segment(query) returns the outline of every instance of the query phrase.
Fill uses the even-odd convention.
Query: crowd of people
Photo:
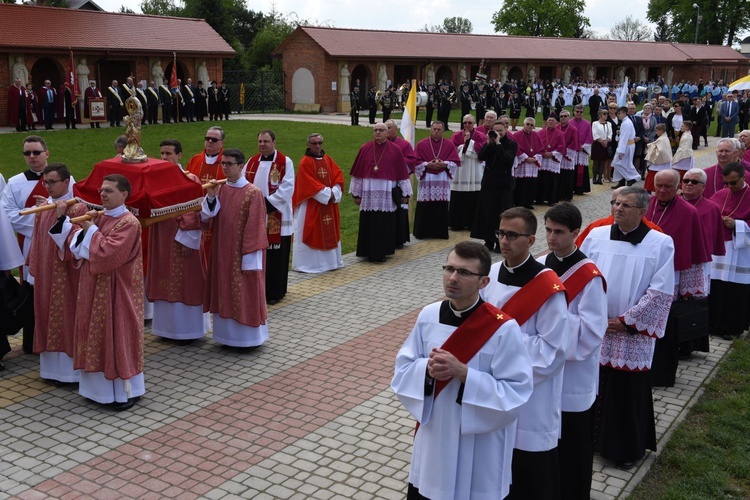
[[[0,175],[0,267],[7,280],[13,268],[24,266],[20,277],[31,289],[33,305],[23,324],[23,351],[40,355],[40,377],[55,384],[78,383],[80,395],[120,411],[131,408],[145,392],[143,373],[143,334],[145,321],[150,321],[154,336],[185,344],[204,337],[212,323],[213,339],[221,345],[239,349],[255,348],[268,339],[267,305],[279,302],[286,295],[291,249],[295,247],[291,267],[299,272],[318,273],[342,267],[339,207],[345,185],[340,167],[322,150],[323,136],[315,132],[307,138],[307,148],[295,174],[294,162],[277,149],[273,130],[262,130],[257,134],[258,153],[248,159],[240,149],[224,147],[225,131],[216,125],[206,131],[204,149],[189,159],[184,171],[180,165],[183,145],[173,138],[160,143],[161,161],[173,175],[201,184],[206,193],[199,211],[181,213],[149,226],[147,239],[138,220],[126,207],[133,188],[127,178],[118,174],[104,176],[99,192],[101,200],[81,200],[73,197],[74,180],[65,164],[47,162],[51,154],[43,137],[32,135],[23,140],[23,153],[28,169],[5,182]],[[120,151],[107,165],[123,165],[123,173],[134,167],[123,164]],[[6,337],[0,338],[0,358],[11,350]],[[36,206],[44,209],[34,214],[25,213]]]
[[[179,78],[175,87],[170,88],[166,82],[158,85],[152,80],[146,85],[142,82],[135,83],[132,77],[127,77],[125,83],[121,85],[114,79],[106,89],[99,88],[95,80],[89,80],[89,85],[81,96],[83,115],[89,122],[91,128],[100,128],[100,124],[108,122],[111,127],[119,127],[126,113],[125,103],[130,96],[139,100],[143,111],[143,124],[158,124],[161,116],[161,123],[203,121],[208,120],[228,120],[231,110],[231,95],[229,87],[222,81],[220,85],[216,81],[206,82],[207,88],[202,80],[194,85],[191,78],[187,78],[185,84]],[[9,122],[18,132],[36,130],[37,125],[44,126],[45,130],[53,130],[55,121],[63,118],[67,129],[77,129],[76,124],[81,122],[79,96],[65,83],[57,90],[48,79],[37,91],[30,82],[24,85],[18,77],[8,91]],[[91,107],[92,99],[99,100],[101,107]]]

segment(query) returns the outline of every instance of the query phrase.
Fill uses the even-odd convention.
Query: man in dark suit
[[[56,111],[57,91],[51,84],[51,80],[45,80],[44,85],[40,90],[39,94],[40,100],[42,103],[42,108],[43,118],[46,130],[53,130],[53,123],[56,116]]]
[[[635,129],[635,150],[633,159],[633,163],[637,171],[645,178],[645,163],[642,161],[645,151],[644,145],[646,136],[641,117],[635,115],[636,111],[636,104],[632,101],[627,104],[628,113],[626,118],[631,120]]]
[[[162,123],[166,124],[171,122],[172,108],[173,99],[172,94],[166,83],[161,85],[158,89],[162,110]]]
[[[159,90],[156,86],[154,81],[151,81],[149,87],[145,92],[147,103],[147,118],[149,124],[157,124],[158,114],[158,109],[160,101],[159,94]]]
[[[734,137],[735,128],[739,120],[739,104],[735,100],[734,94],[730,93],[726,95],[726,100],[721,104],[720,113],[720,119],[722,126],[722,132],[721,134],[722,138],[728,137],[730,138]]]

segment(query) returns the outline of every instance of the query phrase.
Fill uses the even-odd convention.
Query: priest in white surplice
[[[593,229],[581,245],[582,252],[591,258],[602,272],[608,284],[607,297],[609,323],[603,341],[600,362],[599,390],[594,417],[595,426],[594,448],[603,457],[614,461],[622,468],[630,468],[644,456],[646,449],[656,450],[655,425],[649,370],[651,366],[656,338],[663,337],[674,292],[674,243],[669,236],[649,228],[642,220],[649,203],[649,194],[644,190],[627,186],[618,194],[614,206],[614,224]]]
[[[422,310],[410,335],[397,355],[395,373],[391,386],[399,399],[418,422],[409,477],[408,499],[452,500],[456,499],[495,500],[506,496],[511,482],[511,460],[518,414],[532,393],[532,370],[518,324],[502,311],[481,300],[478,291],[489,283],[490,252],[479,242],[460,242],[450,253],[443,268],[443,286],[448,300],[431,304]]]
[[[620,127],[617,132],[618,136],[617,149],[612,164],[614,171],[613,180],[619,183],[611,189],[627,185],[630,186],[641,178],[634,166],[633,162],[635,150],[635,128],[631,119],[626,119],[628,110],[624,106],[617,109],[617,116],[620,121]]]

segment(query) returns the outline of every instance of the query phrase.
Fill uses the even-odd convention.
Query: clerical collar
[[[480,297],[472,307],[464,311],[454,311],[450,306],[450,300],[445,300],[440,304],[439,317],[439,322],[442,324],[457,327],[459,326],[479,308],[484,302]]]
[[[650,230],[650,229],[642,220],[636,228],[626,233],[622,231],[616,223],[611,226],[610,235],[610,240],[628,242],[634,245],[640,244]]]
[[[218,160],[220,152],[215,155],[210,155],[206,153],[204,155],[204,162],[209,165],[215,164]]]
[[[114,218],[118,218],[123,215],[127,212],[125,205],[121,205],[117,207],[112,209],[106,209],[105,207],[104,214],[104,215],[109,216]]]
[[[309,148],[306,148],[305,155],[317,159],[322,159],[325,154],[325,153],[321,148],[321,152],[319,156],[317,156],[311,152]]]
[[[226,185],[233,188],[241,188],[249,184],[249,182],[244,176],[240,176],[238,180],[233,182],[232,182],[228,180],[227,181]]]
[[[469,307],[463,310],[458,310],[454,309],[452,305],[450,300],[448,300],[448,306],[453,314],[457,317],[463,317],[468,312],[475,308],[479,302],[480,299],[478,295],[477,298],[475,302]]]
[[[672,202],[674,198],[666,202],[664,202],[657,200],[658,204],[662,207],[666,207]]]
[[[561,262],[565,260],[567,258],[571,256],[576,252],[578,248],[574,244],[573,251],[568,254],[564,256],[558,256],[554,251],[553,254],[556,259]]]
[[[276,151],[275,150],[269,155],[261,155],[260,160],[258,160],[262,162],[265,161],[273,161],[275,156]]]
[[[30,181],[38,181],[41,177],[43,175],[43,171],[36,172],[30,169],[29,169],[24,172],[24,174],[25,178]]]
[[[52,203],[59,200],[65,200],[72,199],[73,195],[70,191],[66,191],[63,195],[57,198],[48,197],[48,201]]]
[[[531,257],[531,255],[529,252],[526,259],[521,263],[517,265],[512,267],[507,265],[505,260],[502,261],[502,265],[506,270],[512,274],[517,269],[524,265]]]

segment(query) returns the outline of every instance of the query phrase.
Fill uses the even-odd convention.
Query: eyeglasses
[[[686,184],[691,184],[695,185],[702,184],[704,183],[699,180],[695,179],[683,179],[683,181],[682,182]]]
[[[62,180],[43,180],[42,183],[44,186],[49,187],[54,186],[56,183],[63,182]]]
[[[321,141],[317,141],[315,142],[310,142],[307,144],[314,145],[321,145],[324,143]]]
[[[443,265],[442,268],[445,275],[448,276],[452,275],[455,273],[461,278],[467,278],[472,276],[476,276],[481,277],[485,276],[484,274],[478,273],[473,272],[466,269],[459,268],[455,268],[452,266],[447,265]]]
[[[205,139],[206,142],[209,142],[216,143],[223,139],[212,137],[210,137],[206,136]]]
[[[220,165],[224,167],[230,167],[230,166],[238,164],[237,162],[229,162],[223,161],[219,163],[221,164]]]
[[[739,178],[739,179],[732,181],[723,181],[723,185],[728,186],[726,185],[732,186],[736,186],[739,182],[743,181],[743,178]]]
[[[495,230],[495,234],[498,240],[502,240],[504,236],[509,241],[515,241],[519,236],[523,236],[528,237],[532,236],[531,234],[519,233],[513,231]]]
[[[27,156],[35,155],[33,156],[38,156],[44,153],[47,150],[31,150],[27,151],[23,151],[23,155],[29,157]]]

